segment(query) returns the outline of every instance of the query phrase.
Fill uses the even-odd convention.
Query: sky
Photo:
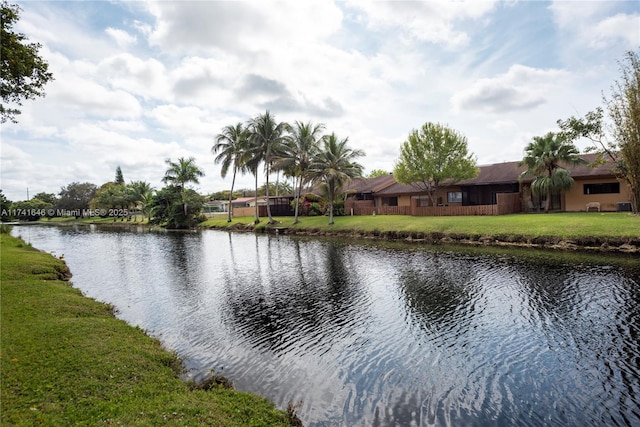
[[[71,182],[90,182],[99,186],[114,179],[117,166],[121,167],[126,182],[144,180],[159,190],[166,167],[165,160],[193,156],[206,175],[193,187],[203,195],[231,188],[231,172],[224,180],[210,150],[222,129],[269,111],[279,121],[324,123],[328,132],[349,140],[350,147],[363,150],[367,155],[359,160],[367,173],[376,168],[391,172],[408,133],[428,122],[439,122],[463,134],[479,165],[520,160],[530,139],[557,130],[556,120],[583,115],[599,106],[620,74],[620,63],[627,51],[640,48],[640,2],[636,1],[339,1],[46,1],[15,1],[23,10],[14,29],[42,45],[40,52],[56,79],[45,86],[46,97],[24,102],[18,124],[2,123],[0,151],[0,188],[11,201],[23,200],[39,192],[57,193]],[[238,176],[235,189],[255,187],[253,177]]]

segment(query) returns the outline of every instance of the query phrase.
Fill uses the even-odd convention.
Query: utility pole
[[[29,195],[29,190],[27,186],[27,201],[29,201],[30,200]]]

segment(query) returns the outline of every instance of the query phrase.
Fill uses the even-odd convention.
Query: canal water
[[[533,251],[475,250],[230,233],[218,231],[180,232],[121,231],[86,227],[25,226],[12,229],[35,247],[65,258],[73,274],[72,283],[87,296],[115,305],[121,318],[146,331],[183,357],[190,376],[199,380],[212,371],[229,377],[238,389],[263,395],[285,409],[288,403],[299,403],[298,414],[306,426],[604,426],[640,426],[640,260]]]

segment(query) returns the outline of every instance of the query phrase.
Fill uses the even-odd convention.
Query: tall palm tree
[[[264,163],[264,168],[266,179],[266,189],[267,211],[269,219],[269,223],[273,223],[269,200],[269,177],[272,166],[277,159],[282,156],[283,148],[288,127],[287,123],[283,122],[278,123],[268,110],[265,113],[257,116],[249,121],[248,125],[250,146],[252,160],[248,161],[255,167],[256,176],[258,163]],[[257,194],[256,196],[256,207],[257,205]],[[255,221],[260,221],[257,217]]]
[[[325,128],[324,124],[314,124],[310,122],[304,123],[296,121],[290,130],[291,134],[287,140],[285,146],[285,152],[283,158],[278,165],[281,169],[285,170],[287,174],[297,179],[297,187],[295,193],[295,215],[294,224],[298,224],[299,206],[299,201],[304,185],[310,180],[309,171],[313,157],[315,156],[319,149],[318,145],[321,138],[321,134]]]
[[[330,135],[325,135],[322,139],[323,145],[319,151],[313,158],[310,168],[311,176],[325,187],[328,198],[330,218],[329,219],[329,225],[334,224],[333,215],[333,209],[334,201],[344,185],[354,178],[362,176],[363,167],[354,160],[364,155],[364,151],[351,149],[347,146],[348,138],[340,139],[333,133]]]
[[[569,189],[573,186],[574,181],[569,172],[561,164],[574,166],[588,163],[579,156],[579,151],[565,135],[550,132],[543,136],[534,137],[532,142],[525,147],[525,155],[519,166],[525,165],[528,169],[519,176],[521,180],[527,176],[531,175],[535,177],[531,185],[532,195],[546,195],[545,212],[549,212],[552,195]]]
[[[187,215],[187,202],[185,198],[185,184],[190,183],[199,184],[199,178],[204,176],[204,172],[195,164],[195,157],[190,157],[187,159],[183,158],[179,158],[177,162],[172,162],[171,159],[166,159],[165,163],[169,166],[162,180],[165,183],[176,185],[180,188],[182,203],[185,216]]]
[[[237,172],[243,173],[248,169],[246,162],[248,147],[248,132],[240,121],[235,126],[231,125],[225,126],[220,134],[216,135],[216,144],[212,147],[211,152],[215,157],[214,162],[217,164],[222,164],[221,171],[222,178],[225,178],[230,167],[234,170],[229,198],[228,222],[232,221],[232,203],[234,186]]]

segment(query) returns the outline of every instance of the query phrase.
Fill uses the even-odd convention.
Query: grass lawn
[[[196,390],[177,376],[182,365],[175,355],[162,348],[158,341],[113,316],[111,307],[83,296],[67,282],[61,280],[67,271],[66,264],[52,256],[35,250],[20,240],[1,233],[0,238],[1,345],[0,360],[0,425],[140,425],[289,426],[287,414],[274,408],[270,402],[254,395],[218,388],[208,391]]]
[[[293,217],[277,217],[277,227],[326,231],[338,231],[385,232],[389,231],[406,232],[481,235],[494,236],[557,237],[564,239],[587,237],[614,238],[625,237],[636,238],[640,237],[640,216],[634,216],[627,213],[584,213],[517,214],[498,216],[467,216],[427,217],[392,215],[335,217],[334,225],[328,225],[328,217],[301,217],[299,224],[293,226]],[[253,224],[254,217],[235,218],[228,224],[226,218],[210,219],[200,224],[203,227],[225,227],[237,224]],[[255,227],[259,228],[267,226],[267,218],[261,218],[261,222]]]

